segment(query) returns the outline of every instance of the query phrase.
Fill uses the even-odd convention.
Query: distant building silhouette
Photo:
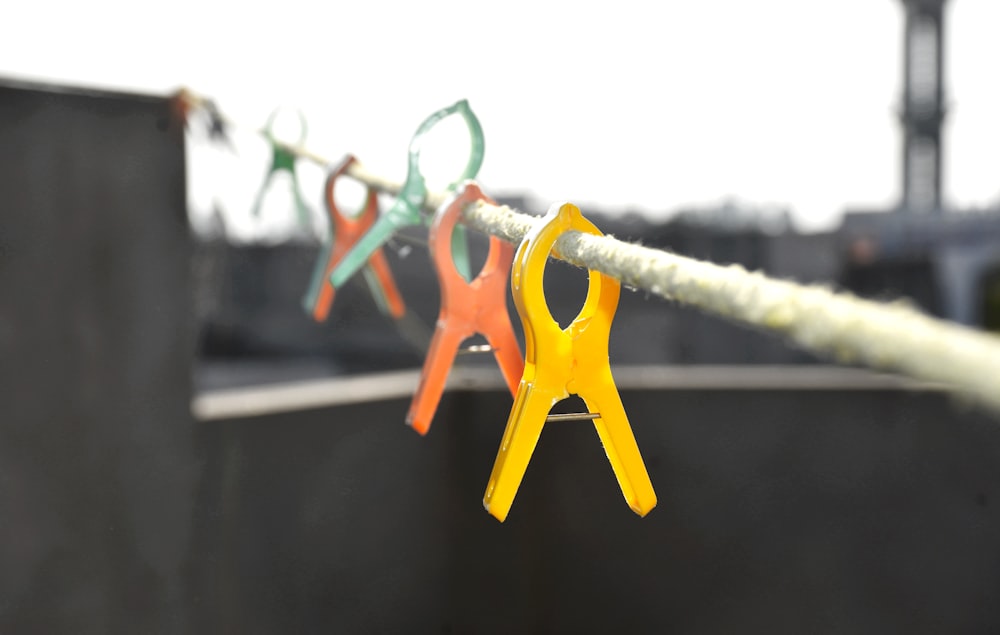
[[[940,213],[942,204],[941,197],[942,161],[941,128],[945,115],[943,87],[943,11],[945,0],[901,0],[905,9],[904,66],[904,89],[902,109],[900,115],[903,129],[902,168],[903,180],[901,208],[911,213]]]
[[[944,106],[943,21],[944,0],[901,0],[905,11],[904,34],[904,92],[900,120],[903,132],[901,197],[898,206],[889,210],[848,210],[839,232],[839,249],[845,259],[840,281],[849,289],[862,295],[880,297],[906,296],[931,313],[969,325],[997,328],[990,309],[1000,301],[992,275],[1000,266],[1000,207],[976,210],[948,210],[941,196],[942,167],[941,130],[946,111]]]

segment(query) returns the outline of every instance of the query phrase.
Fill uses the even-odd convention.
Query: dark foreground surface
[[[544,432],[507,522],[500,525],[480,505],[511,398],[499,392],[463,392],[447,395],[428,437],[422,438],[401,423],[408,404],[401,400],[202,425],[200,437],[209,456],[197,506],[198,622],[203,632],[486,633],[512,632],[757,633],[991,633],[1000,630],[1000,486],[997,474],[1000,434],[995,422],[957,412],[942,395],[886,391],[625,391],[624,399],[659,498],[658,507],[642,520],[627,508],[590,423],[550,424]]]

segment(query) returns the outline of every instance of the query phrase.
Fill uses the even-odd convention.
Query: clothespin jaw
[[[190,121],[192,112],[196,109],[200,109],[208,118],[208,134],[209,140],[222,144],[235,153],[235,148],[229,135],[229,124],[219,109],[214,100],[198,96],[185,87],[181,87],[173,96],[173,110],[186,129],[190,129]]]
[[[424,224],[422,209],[428,195],[425,178],[420,171],[419,162],[421,148],[425,135],[440,121],[453,114],[461,115],[469,130],[471,141],[469,158],[461,176],[449,186],[449,191],[463,180],[474,178],[481,166],[484,152],[484,140],[481,125],[469,106],[466,99],[431,114],[420,126],[409,144],[407,177],[395,202],[345,257],[332,273],[330,279],[334,287],[339,287],[359,270],[372,252],[390,239],[395,232],[403,227]],[[466,278],[470,277],[466,242],[463,227],[458,227],[454,233],[456,265]]]
[[[444,389],[448,374],[462,341],[480,332],[489,344],[511,392],[515,393],[524,368],[524,362],[508,314],[506,302],[507,279],[513,257],[513,246],[495,237],[491,237],[487,259],[478,276],[469,283],[457,270],[454,259],[452,238],[460,216],[468,205],[477,201],[495,202],[488,198],[473,181],[465,181],[455,194],[436,211],[429,233],[429,248],[441,287],[441,308],[418,388],[407,416],[407,423],[422,435],[427,433]]]
[[[290,176],[292,184],[292,191],[299,223],[303,226],[308,226],[310,214],[308,208],[302,195],[296,170],[296,162],[297,158],[295,148],[303,145],[307,132],[307,126],[304,114],[300,111],[296,111],[300,124],[299,138],[294,146],[277,140],[273,133],[273,125],[278,112],[277,108],[269,116],[267,122],[261,132],[271,147],[272,151],[272,161],[252,208],[252,215],[259,216],[260,208],[264,194],[276,173],[280,171],[286,171]]]
[[[214,100],[198,96],[185,87],[181,87],[173,96],[173,111],[186,129],[190,130],[191,113],[199,108],[208,119],[208,126],[207,130],[209,140],[222,144],[235,153],[235,148],[229,135],[229,124],[219,109]]]
[[[180,87],[173,95],[170,102],[172,113],[176,120],[180,122],[185,129],[189,128],[191,114],[199,99],[186,87]]]
[[[229,124],[213,99],[205,99],[203,103],[203,107],[209,119],[208,126],[208,135],[210,140],[218,143],[235,153],[236,151],[230,136]]]
[[[352,219],[340,212],[335,199],[335,183],[358,160],[352,155],[348,155],[328,173],[325,186],[325,201],[330,220],[331,238],[324,247],[316,264],[308,292],[303,300],[303,307],[316,321],[321,322],[327,319],[335,294],[335,288],[329,283],[329,276],[333,269],[359,238],[376,222],[378,214],[377,192],[371,188],[367,188],[364,206],[360,214]],[[381,311],[397,319],[405,314],[405,306],[384,253],[380,247],[372,253],[365,267],[365,277],[368,287]]]
[[[596,226],[582,216],[576,205],[555,205],[525,236],[515,256],[511,276],[512,295],[523,324],[526,338],[525,367],[484,498],[485,509],[501,521],[506,518],[551,407],[572,394],[580,395],[591,413],[597,413],[594,423],[626,501],[642,517],[656,505],[656,497],[613,379],[608,358],[608,337],[620,294],[620,283],[614,278],[590,269],[587,299],[573,322],[563,330],[552,317],[544,296],[543,278],[546,261],[558,238],[569,230],[601,236]]]

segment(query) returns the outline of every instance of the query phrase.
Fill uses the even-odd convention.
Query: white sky
[[[260,126],[275,105],[300,107],[310,122],[307,146],[334,160],[350,150],[375,171],[402,180],[409,137],[427,114],[465,96],[483,123],[487,150],[480,179],[492,193],[530,192],[540,213],[552,202],[567,200],[613,211],[637,208],[660,216],[682,206],[704,206],[732,198],[751,204],[789,206],[802,229],[835,226],[845,207],[888,207],[899,195],[900,134],[896,117],[901,91],[902,9],[899,0],[716,0],[601,3],[596,11],[590,3],[510,0],[489,6],[456,1],[311,3],[292,0],[262,5],[180,0],[148,9],[128,0],[78,2],[20,2],[6,8],[0,48],[0,75],[165,94],[183,84],[212,97],[237,121]],[[945,199],[955,207],[1000,203],[1000,88],[995,69],[1000,53],[1000,0],[951,0],[946,14],[946,89],[951,109],[945,132]],[[219,200],[233,218],[245,217],[269,159],[264,145],[249,134],[239,137],[239,158],[195,146],[191,166],[191,199],[197,209]],[[426,155],[450,165],[465,164],[458,123]],[[291,219],[290,198],[281,191],[267,198],[264,217]],[[323,173],[314,166],[301,167],[307,196],[318,205]]]

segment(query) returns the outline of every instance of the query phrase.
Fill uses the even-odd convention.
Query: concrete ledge
[[[900,377],[858,369],[832,366],[709,366],[624,365],[613,368],[618,387],[623,390],[882,390],[942,390],[941,386],[918,382]],[[322,408],[333,406],[411,397],[419,384],[420,369],[412,369],[343,377],[334,377],[202,392],[192,400],[192,412],[197,419],[206,422]],[[451,373],[447,386],[448,390],[491,391],[504,389],[503,379],[497,369],[486,367],[458,367]]]

